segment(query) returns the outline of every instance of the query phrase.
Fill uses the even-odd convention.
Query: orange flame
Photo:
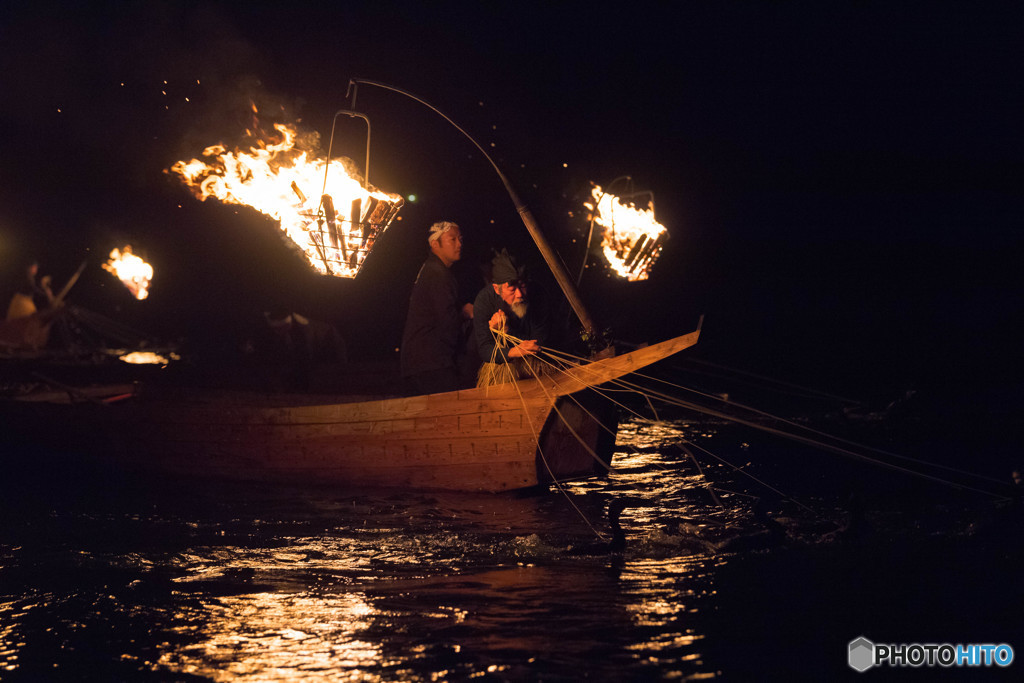
[[[328,164],[325,158],[312,158],[309,152],[296,148],[297,133],[293,126],[274,124],[282,140],[276,143],[261,143],[247,151],[229,151],[221,144],[210,146],[202,153],[210,162],[195,159],[175,163],[171,168],[201,201],[212,197],[222,202],[249,206],[278,221],[282,231],[302,252],[309,263],[322,274],[354,278],[375,241],[391,223],[404,201],[401,197],[362,185],[351,161],[346,159]]]
[[[595,185],[592,190],[593,204],[585,201],[584,205],[591,213],[591,218],[604,228],[602,250],[609,264],[616,273],[630,281],[644,280],[649,276],[650,270],[661,251],[663,238],[667,236],[667,229],[655,220],[653,208],[639,209],[634,205],[625,203],[617,196],[604,192],[600,186]]]
[[[132,253],[131,245],[126,245],[122,251],[116,248],[111,251],[109,260],[101,267],[116,276],[129,290],[137,299],[142,300],[148,296],[148,289],[154,273],[153,267],[138,256]]]
[[[180,356],[173,352],[165,356],[156,352],[146,351],[134,351],[119,356],[119,360],[129,364],[142,365],[158,365],[165,367],[169,364],[171,360],[180,360]]]

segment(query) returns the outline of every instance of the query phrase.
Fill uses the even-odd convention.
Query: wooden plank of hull
[[[488,438],[519,433],[534,439],[539,435],[554,399],[542,396],[514,403],[502,401],[472,401],[470,407],[454,393],[431,396],[433,408],[415,412],[387,409],[385,400],[369,404],[338,404],[319,406],[314,410],[301,411],[286,409],[287,413],[242,405],[222,406],[205,404],[185,405],[175,401],[156,401],[142,404],[132,417],[136,422],[154,426],[162,437],[173,440],[184,434],[201,441],[250,442],[302,442],[321,439],[365,440],[371,442],[385,440],[407,441]],[[372,413],[367,410],[368,405],[377,407]]]
[[[206,476],[245,480],[336,484],[348,487],[397,487],[492,492],[528,487],[536,484],[535,449],[533,440],[509,438],[482,444],[429,444],[414,448],[391,444],[377,446],[334,444],[328,449],[302,444],[286,446],[223,448],[179,442],[162,446],[158,452],[144,451],[144,468],[189,475],[199,472]]]
[[[537,449],[537,470],[539,483],[562,481],[607,474],[610,468],[618,424],[618,415],[615,406],[592,392],[578,394],[560,398],[550,416]]]
[[[363,486],[393,486],[484,491],[498,491],[537,485],[535,461],[536,444],[554,400],[542,396],[516,405],[506,400],[461,400],[458,391],[447,394],[370,402],[287,408],[255,408],[242,403],[155,401],[142,404],[127,421],[134,445],[123,451],[145,453],[146,466],[185,473],[196,471],[235,478],[321,481]]]
[[[574,393],[632,372],[696,343],[699,331],[626,354],[570,369],[558,375],[506,385],[421,396],[367,400],[328,401],[312,396],[295,397],[221,393],[176,395],[144,392],[137,400],[111,406],[60,406],[64,426],[76,421],[85,439],[117,462],[183,474],[277,481],[314,481],[355,486],[385,486],[482,491],[499,491],[532,486],[546,481],[593,475],[607,470],[614,441],[614,408],[598,414],[573,408]]]

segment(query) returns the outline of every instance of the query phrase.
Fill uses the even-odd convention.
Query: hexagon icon
[[[863,672],[873,666],[874,654],[874,643],[861,636],[849,643],[848,648],[848,662],[850,667],[859,672]]]

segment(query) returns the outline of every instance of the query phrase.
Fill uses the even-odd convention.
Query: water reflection
[[[223,597],[204,602],[195,608],[195,613],[183,612],[175,615],[180,633],[198,641],[193,644],[162,653],[158,661],[160,668],[175,672],[202,676],[215,681],[237,680],[260,681],[299,680],[329,673],[333,680],[368,680],[365,675],[381,661],[380,645],[359,638],[359,633],[367,627],[375,611],[358,594],[318,595],[272,592],[259,592],[244,595]],[[193,631],[192,622],[199,622],[203,625]]]
[[[579,658],[611,658],[613,668],[630,666],[649,649],[634,641],[637,634],[653,629],[665,632],[653,649],[685,653],[674,658],[692,661],[695,636],[664,630],[665,621],[678,617],[667,585],[656,600],[645,589],[647,566],[615,568],[606,563],[581,565],[538,566],[526,564],[484,571],[448,573],[420,578],[385,578],[361,580],[356,590],[258,592],[209,598],[175,616],[175,631],[192,643],[163,652],[157,664],[161,669],[219,680],[293,680],[321,674],[332,680],[437,680],[487,671],[515,678],[536,668],[568,675]],[[658,573],[675,571],[661,562]]]
[[[711,558],[703,545],[686,543],[675,519],[705,515],[709,502],[704,495],[695,503],[687,494],[707,484],[700,472],[680,472],[678,456],[656,446],[687,434],[688,425],[627,423],[615,471],[605,480],[568,485],[545,495],[471,496],[456,494],[384,494],[304,503],[325,506],[336,521],[317,537],[274,537],[276,548],[254,543],[197,546],[178,556],[186,573],[174,580],[179,590],[207,596],[176,618],[175,632],[194,641],[161,654],[158,664],[162,669],[220,680],[290,680],[317,674],[333,680],[440,680],[489,674],[501,680],[532,677],[537,670],[556,678],[574,678],[582,662],[597,663],[609,677],[713,675],[702,662],[700,616],[713,593],[714,568],[724,560]],[[603,512],[610,497],[631,496],[623,518],[630,540],[625,555],[611,555],[590,549],[596,542],[594,532],[608,532]],[[276,524],[264,515],[258,522],[263,528]]]
[[[132,678],[126,672],[158,672],[216,680],[439,680],[487,675],[500,679],[530,678],[540,670],[555,678],[575,678],[581,665],[595,662],[611,677],[671,671],[687,675],[702,673],[698,603],[713,593],[708,559],[680,541],[674,517],[699,517],[707,504],[688,501],[688,493],[704,484],[701,474],[680,469],[677,455],[657,446],[687,433],[688,425],[626,422],[611,476],[535,495],[477,495],[282,489],[278,487],[191,486],[187,497],[177,485],[140,490],[134,483],[102,483],[96,495],[55,496],[34,513],[21,509],[32,524],[52,527],[54,543],[24,535],[30,547],[4,546],[4,575],[18,579],[17,600],[0,603],[0,663],[6,671],[25,672],[24,643],[50,631],[50,647],[30,654],[29,672],[49,656],[62,671],[80,668],[87,649],[107,650],[117,679]],[[608,555],[596,534],[607,534],[606,503],[614,496],[636,497],[622,516],[630,539],[625,555]]]
[[[19,634],[21,622],[26,613],[19,608],[16,601],[0,602],[0,671],[13,672],[17,670],[19,663],[19,654],[26,644]]]
[[[885,551],[862,552],[863,544],[838,553],[828,548],[838,537],[829,519],[792,508],[772,510],[771,520],[784,532],[785,543],[766,544],[745,471],[768,472],[779,458],[756,460],[747,441],[728,441],[720,425],[632,420],[622,423],[615,469],[607,478],[562,486],[534,495],[474,495],[316,489],[116,481],[80,482],[67,490],[7,491],[0,527],[0,674],[47,681],[53,673],[92,671],[99,680],[172,679],[267,681],[312,680],[366,681],[505,680],[576,680],[584,675],[601,680],[702,679],[743,666],[730,659],[737,632],[760,640],[764,653],[782,644],[786,634],[758,632],[752,625],[771,622],[792,603],[803,606],[799,623],[835,623],[835,599],[824,614],[812,589],[834,584],[833,573],[853,580],[874,573],[884,588],[891,575],[855,563],[885,566]],[[624,552],[609,555],[607,508],[614,499],[628,502],[620,518],[627,535]],[[705,458],[699,463],[677,445],[684,440],[718,451],[738,466]],[[841,512],[841,500],[820,500],[818,511]],[[855,633],[835,626],[838,652]],[[919,577],[935,570],[931,563],[915,568]]]

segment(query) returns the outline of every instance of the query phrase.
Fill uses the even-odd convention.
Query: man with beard
[[[530,378],[544,371],[536,356],[547,337],[546,321],[542,312],[530,304],[523,270],[504,248],[492,261],[491,284],[481,289],[474,302],[474,333],[482,363],[478,374],[477,387],[508,382],[521,378]]]
[[[462,238],[459,226],[452,222],[437,222],[432,225],[428,235],[429,255],[419,271],[411,293],[400,355],[402,376],[407,380],[416,394],[440,393],[460,389],[457,357],[460,350],[462,320],[474,317],[472,304],[458,305],[458,282],[451,271],[451,266],[461,258]]]

